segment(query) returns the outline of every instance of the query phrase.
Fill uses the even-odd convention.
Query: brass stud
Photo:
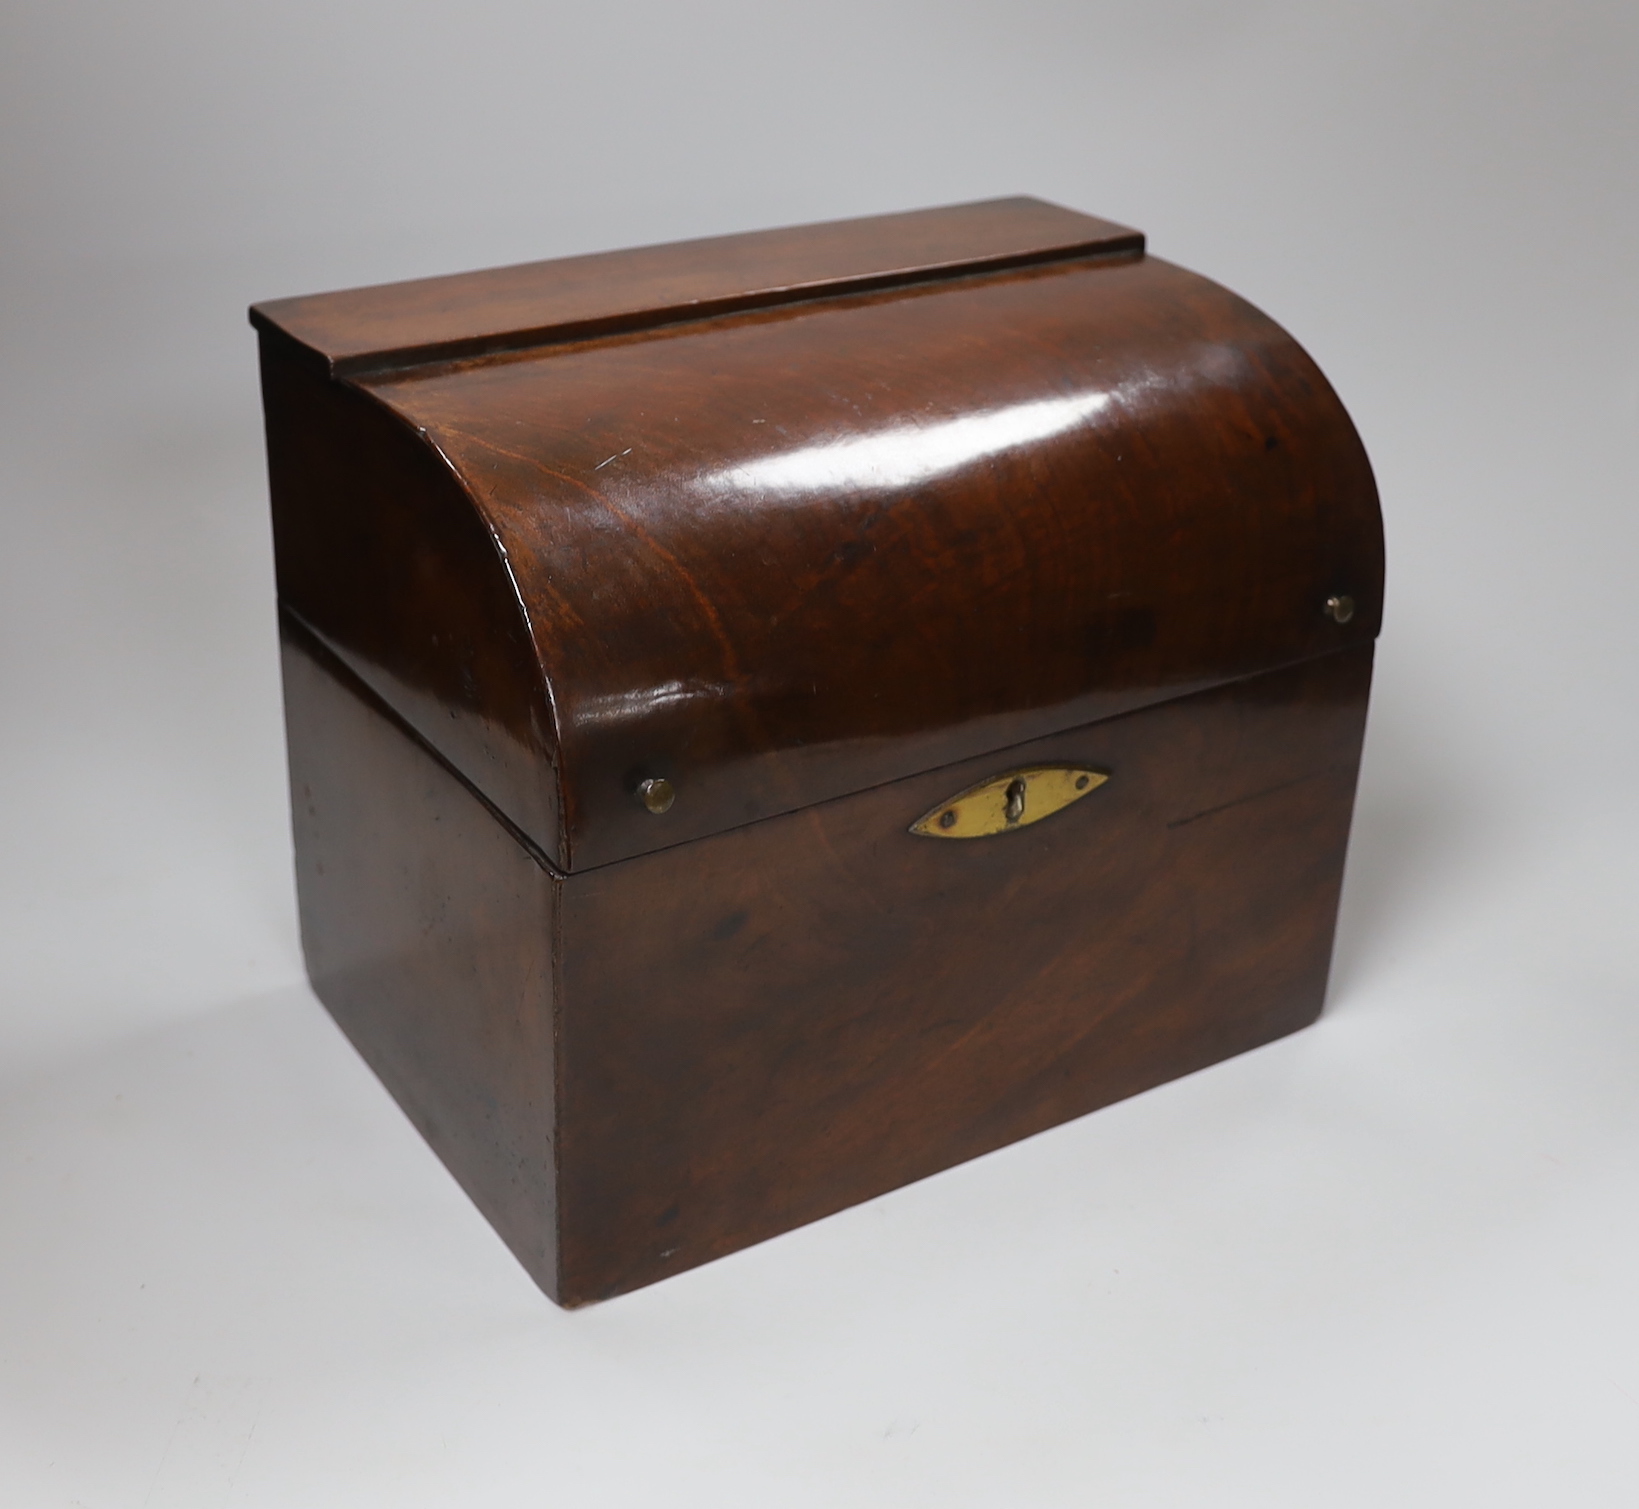
[[[637,795],[644,806],[651,814],[662,815],[671,808],[675,800],[675,791],[673,785],[665,778],[649,778],[640,782],[637,788]]]
[[[1353,618],[1356,606],[1353,597],[1346,595],[1334,595],[1328,599],[1325,606],[1327,615],[1339,624],[1347,624]]]

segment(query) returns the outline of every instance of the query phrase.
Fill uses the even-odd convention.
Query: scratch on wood
[[[1286,790],[1322,776],[1326,771],[1317,771],[1229,801],[1168,823],[1168,829],[1174,829]]]

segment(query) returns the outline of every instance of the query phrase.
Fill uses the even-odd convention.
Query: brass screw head
[[[671,808],[675,800],[675,789],[669,781],[663,778],[649,778],[640,782],[637,788],[637,794],[642,803],[649,812],[656,815],[664,814]]]
[[[1334,595],[1328,599],[1325,606],[1327,615],[1339,624],[1347,624],[1353,618],[1356,606],[1353,597],[1345,595]]]

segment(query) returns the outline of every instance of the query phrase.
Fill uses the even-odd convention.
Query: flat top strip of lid
[[[252,323],[282,332],[338,376],[615,333],[809,298],[1090,255],[1143,252],[1142,233],[1031,198],[1011,198],[906,213],[704,239],[267,302],[252,307]]]

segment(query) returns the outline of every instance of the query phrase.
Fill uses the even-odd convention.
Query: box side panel
[[[1288,1033],[1316,1017],[1325,991],[1369,688],[1371,649],[1363,646],[565,881],[559,1076],[563,1302],[578,1303],[641,1286]],[[914,837],[906,829],[938,802],[1007,768],[1063,759],[1110,771],[1108,784],[1050,819],[1012,833],[965,842]]]
[[[339,1025],[516,1256],[547,1293],[557,1296],[552,942],[558,885],[461,781],[424,750],[341,663],[287,617],[281,626],[300,919],[304,951],[314,988]]]
[[[551,707],[517,592],[495,541],[447,466],[423,440],[369,396],[306,371],[276,339],[263,338],[262,371],[274,543],[281,606],[293,613],[448,761],[502,809],[555,863],[563,859]]]

